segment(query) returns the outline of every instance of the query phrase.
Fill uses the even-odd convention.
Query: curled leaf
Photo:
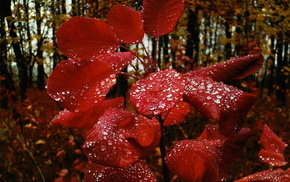
[[[137,162],[122,168],[104,166],[88,161],[87,168],[87,169],[84,176],[84,181],[105,182],[123,182],[127,181],[134,182],[138,182],[142,181],[149,182],[156,182],[157,180],[150,168],[143,160],[141,160]]]
[[[243,147],[248,139],[252,134],[249,129],[242,129],[237,135],[237,136],[229,139],[220,134],[217,126],[207,126],[199,138],[195,140],[186,140],[180,141],[171,146],[165,158],[166,163],[169,169],[180,177],[186,181],[218,182],[222,181],[226,179],[228,170],[230,165],[233,161],[237,159],[242,152]]]
[[[149,76],[142,80],[138,81],[131,86],[130,95],[130,99],[133,105],[141,114],[148,115],[158,115],[170,109],[181,100],[183,95],[184,89],[184,85],[185,85],[182,74],[179,73],[172,69],[165,70],[149,74]]]
[[[131,8],[121,5],[114,5],[108,13],[107,16],[108,23],[114,31],[119,39],[120,42],[128,44],[133,44],[137,43],[142,42],[142,41],[144,34],[143,23],[140,14],[135,10]]]
[[[256,100],[256,96],[248,93],[243,92],[235,87],[230,86],[214,81],[209,78],[197,77],[192,77],[187,75],[186,78],[185,94],[184,98],[197,109],[201,112],[201,114],[209,118],[215,119],[219,121],[220,125],[219,129],[222,134],[228,137],[236,134],[241,128],[244,123],[244,120],[248,112]]]
[[[124,107],[124,98],[122,97],[106,100],[100,105],[95,108],[88,111],[75,113],[76,112],[71,112],[66,109],[63,109],[65,110],[59,112],[57,116],[55,116],[51,123],[56,126],[61,125],[66,127],[77,128],[89,129],[93,127],[94,123],[95,124],[105,111],[105,110],[109,108],[117,107],[119,108]]]
[[[82,147],[84,152],[90,160],[96,163],[108,166],[115,167],[124,167],[129,165],[143,158],[158,145],[161,134],[160,127],[158,120],[154,118],[150,120],[140,115],[121,109],[114,108],[106,110],[104,114],[100,117],[98,122],[94,126],[94,127],[88,131],[85,141]]]
[[[96,60],[84,60],[80,61],[76,60],[64,60],[58,64],[50,76],[47,83],[47,91],[50,96],[57,101],[61,102],[67,110],[74,112],[81,112],[89,110],[100,105],[103,101],[106,95],[110,89],[116,82],[114,72],[111,67],[107,64]]]
[[[237,79],[242,79],[251,74],[256,72],[261,69],[263,62],[263,55],[260,53],[256,54],[251,54],[247,56],[219,63],[208,67],[202,68],[202,69],[185,74],[185,76],[191,76],[208,77],[215,81],[219,81],[226,82]]]
[[[272,152],[267,150],[261,149],[263,150],[260,150],[258,154],[261,161],[262,162],[268,164],[270,166],[277,166],[275,167],[285,166],[287,163],[284,158],[283,154],[276,152]]]
[[[288,145],[285,143],[280,139],[278,137],[265,123],[264,125],[263,132],[261,137],[259,141],[265,149],[260,150],[258,155],[259,155],[261,161],[271,166],[283,166],[287,164],[282,153]]]
[[[242,178],[238,180],[233,181],[235,182],[286,182],[290,181],[290,171],[289,167],[288,169],[284,171],[284,170],[280,168],[276,168],[278,169],[272,170],[271,169],[259,172],[253,174]]]
[[[264,124],[263,132],[260,138],[259,142],[265,149],[269,151],[274,152],[282,153],[288,145],[279,138],[268,126],[269,125]]]
[[[80,17],[71,18],[60,26],[56,33],[57,43],[58,47],[67,57],[72,58],[77,58],[90,59],[97,55],[105,53],[113,53],[119,46],[116,35],[115,34],[106,23],[100,20],[92,18]]]
[[[219,168],[218,164],[222,154],[221,148],[224,143],[220,140],[211,141],[201,140],[183,140],[175,143],[169,150],[165,158],[166,164],[171,171],[176,174],[181,178],[186,181],[192,181],[215,182],[220,182],[222,178],[219,172]]]
[[[143,6],[142,13],[142,18],[144,21],[144,29],[147,34],[155,38],[157,38],[161,36],[169,33],[173,31],[179,19],[182,14],[184,7],[184,1],[182,0],[144,0],[143,3],[142,8]]]

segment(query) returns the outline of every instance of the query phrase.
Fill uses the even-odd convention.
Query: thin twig
[[[163,174],[164,182],[169,182],[170,180],[169,174],[169,170],[166,165],[165,162],[166,151],[165,142],[164,137],[165,139],[164,125],[164,121],[161,116],[162,115],[158,115],[157,118],[159,120],[161,127],[161,132],[162,132],[159,144],[161,154],[162,164]]]
[[[21,138],[19,134],[17,132],[17,136],[16,137],[21,143],[24,147],[27,152],[34,163],[36,165],[37,169],[38,170],[43,182],[44,182],[46,181],[43,174],[41,169],[39,165],[35,159],[33,155],[29,149],[28,148],[26,144]]]

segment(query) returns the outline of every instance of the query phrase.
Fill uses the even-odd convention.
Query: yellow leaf
[[[46,142],[45,141],[40,139],[41,140],[38,140],[34,143],[38,145],[39,144],[46,144]]]

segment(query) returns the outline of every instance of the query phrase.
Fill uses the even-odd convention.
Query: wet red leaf
[[[119,39],[120,42],[128,44],[133,44],[142,42],[142,41],[144,34],[143,23],[140,14],[135,10],[131,8],[121,5],[116,5],[111,8],[107,15],[107,19],[108,23],[116,34]]]
[[[263,55],[260,53],[256,54],[251,54],[247,56],[219,63],[212,66],[206,67],[199,70],[195,71],[185,74],[185,76],[191,76],[208,77],[216,81],[229,82],[227,81],[238,79],[242,79],[251,74],[256,72],[261,69],[263,62]]]
[[[279,168],[278,169],[272,170],[271,169],[263,171],[256,173],[253,174],[242,178],[238,180],[233,181],[235,182],[289,182],[290,180],[290,171],[289,167],[288,169],[284,171],[283,169]]]
[[[61,125],[66,127],[77,128],[89,129],[93,127],[93,126],[105,111],[105,110],[109,108],[117,107],[119,108],[124,107],[124,98],[122,97],[112,99],[106,100],[99,106],[93,109],[88,111],[75,113],[76,112],[71,112],[66,109],[65,108],[62,112],[61,110],[58,115],[51,121],[52,124],[56,126]]]
[[[196,139],[203,140],[226,140],[227,138],[221,134],[220,135],[219,128],[220,127],[213,125],[206,125],[205,129],[203,131],[199,137]]]
[[[153,0],[144,0],[143,3],[142,8],[143,6],[142,13],[142,18],[144,21],[144,29],[147,34],[155,38],[157,38],[161,36],[169,33],[173,31],[179,19],[182,14],[184,7],[184,1],[182,0],[157,0],[159,1]]]
[[[266,150],[273,152],[275,152],[282,153],[288,145],[281,140],[265,123],[264,125],[263,132],[260,138],[259,142],[265,149]]]
[[[115,167],[123,167],[131,164],[143,158],[158,145],[161,134],[160,127],[158,120],[154,118],[152,119],[148,119],[141,115],[136,114],[122,109],[108,109],[99,120],[91,130],[87,133],[85,142],[82,147],[84,152],[90,160],[96,163],[108,166]]]
[[[206,128],[199,138],[195,140],[186,140],[180,141],[176,143],[171,147],[167,153],[165,160],[168,167],[172,172],[176,174],[181,178],[187,181],[219,182],[226,178],[227,174],[230,164],[238,158],[242,152],[242,150],[248,138],[251,136],[252,132],[248,129],[242,129],[237,135],[237,136],[229,139],[220,134],[217,126],[207,126]]]
[[[114,72],[111,67],[107,64],[96,60],[84,60],[80,61],[76,60],[64,60],[58,64],[50,76],[47,83],[47,91],[51,97],[57,101],[61,102],[67,110],[74,112],[81,112],[89,110],[100,105],[103,101],[106,95],[110,89],[116,82]]]
[[[219,121],[220,125],[219,129],[222,134],[227,137],[235,135],[240,129],[244,123],[244,120],[248,112],[256,100],[256,96],[242,91],[234,87],[226,85],[222,83],[214,81],[209,78],[197,77],[186,75],[185,77],[186,79],[185,94],[184,98],[197,109],[199,110],[201,114],[209,118],[215,119]]]
[[[135,57],[131,52],[117,52],[113,54],[103,54],[98,57],[97,56],[97,60],[104,62],[108,64],[117,72],[119,72],[123,70],[126,66],[130,64]]]
[[[58,47],[67,57],[72,58],[81,58],[88,59],[92,58],[97,55],[105,53],[113,53],[119,46],[116,35],[106,23],[100,20],[91,18],[81,17],[74,17],[71,18],[60,26],[56,33],[57,43]]]
[[[258,154],[261,161],[264,163],[268,164],[270,166],[277,166],[275,167],[285,166],[287,163],[284,158],[283,154],[276,152],[272,152],[267,150],[261,149]]]
[[[164,122],[164,126],[174,125],[175,124],[184,122],[188,113],[190,112],[190,104],[186,103],[188,102],[181,101],[178,103],[169,110],[168,113],[164,113],[163,112],[162,117],[165,118]]]
[[[142,114],[147,115],[158,115],[169,110],[181,100],[183,95],[185,83],[181,74],[172,69],[165,70],[149,74],[149,76],[144,79],[138,81],[131,86],[130,95],[130,100],[135,108]]]
[[[283,153],[285,149],[288,145],[285,143],[280,139],[278,137],[265,123],[264,125],[263,132],[259,141],[265,149],[260,150],[259,155],[261,161],[271,166],[283,166],[287,164],[282,153]]]
[[[222,154],[221,148],[224,143],[220,140],[211,141],[201,140],[183,140],[175,143],[169,150],[165,158],[166,164],[171,171],[176,174],[181,178],[186,181],[192,181],[215,182],[220,182],[222,178],[219,172],[219,168],[218,164]]]
[[[99,182],[128,182],[126,181],[135,182],[145,181],[148,182],[156,182],[157,180],[150,168],[143,160],[142,160],[128,166],[120,168],[110,167],[103,166],[92,162],[88,160],[87,169],[89,169],[85,172],[84,181],[85,181],[92,182],[90,181]]]

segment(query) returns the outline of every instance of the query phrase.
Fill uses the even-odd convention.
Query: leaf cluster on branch
[[[62,125],[68,127],[82,128],[87,130],[82,148],[88,159],[87,169],[83,181],[158,181],[153,172],[145,161],[146,156],[159,145],[161,153],[164,180],[169,181],[169,170],[186,181],[220,181],[226,179],[229,166],[240,155],[247,140],[252,134],[251,130],[243,128],[246,115],[256,100],[256,96],[224,83],[231,80],[242,79],[260,69],[263,63],[263,56],[259,51],[249,55],[183,74],[173,69],[162,70],[157,66],[156,57],[147,55],[148,59],[143,59],[135,52],[128,49],[124,44],[142,44],[144,33],[156,39],[173,31],[184,8],[184,0],[144,0],[141,13],[131,8],[120,5],[115,6],[107,13],[107,22],[97,19],[81,17],[73,17],[61,25],[56,34],[59,49],[70,59],[60,62],[49,77],[47,85],[47,91],[52,98],[60,102],[65,109],[58,114],[51,122],[55,125]],[[196,108],[204,116],[218,121],[220,126],[207,125],[204,131],[198,138],[178,141],[167,150],[164,144],[164,127],[183,122],[192,107]],[[121,97],[113,98],[106,97],[112,86],[116,84],[116,78],[117,74],[124,74],[135,79],[129,90],[129,99],[131,108],[124,104],[125,98]],[[135,58],[144,66],[145,72],[140,71],[131,64]],[[121,71],[130,64],[137,74],[131,75]],[[116,52],[119,47],[125,48],[126,52]],[[262,155],[268,156],[268,152]]]

